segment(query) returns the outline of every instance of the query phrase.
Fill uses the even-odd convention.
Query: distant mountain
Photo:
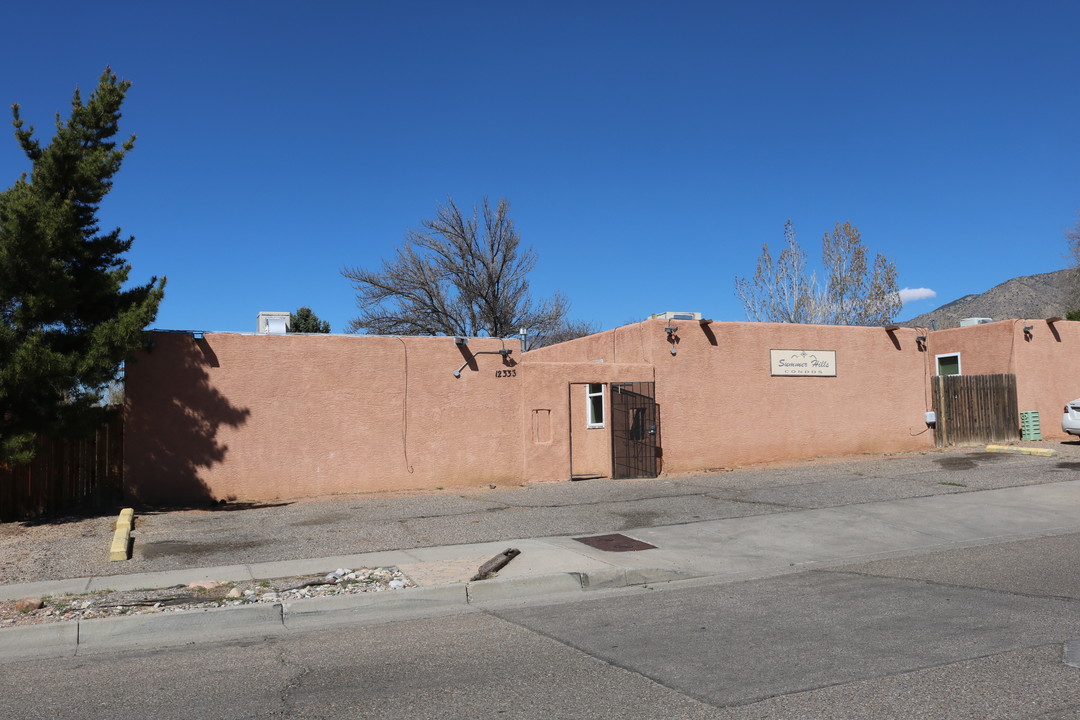
[[[1080,308],[1080,295],[1076,292],[1078,284],[1075,270],[1067,269],[1054,272],[1018,277],[1002,283],[981,294],[973,294],[962,297],[931,311],[897,323],[909,327],[931,327],[934,319],[938,329],[958,327],[961,319],[971,317],[989,317],[996,321],[1015,318],[1026,319],[1043,319],[1051,317],[1064,317],[1067,311]]]

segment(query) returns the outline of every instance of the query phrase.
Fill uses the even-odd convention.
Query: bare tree
[[[1080,215],[1075,224],[1064,233],[1066,239],[1071,260],[1071,272],[1067,289],[1069,299],[1075,309],[1066,314],[1066,319],[1073,320],[1080,320]]]
[[[359,315],[348,324],[348,331],[393,335],[446,335],[507,337],[527,327],[532,348],[592,332],[590,325],[567,321],[569,302],[559,293],[539,302],[530,296],[527,276],[537,263],[533,249],[523,246],[509,214],[510,203],[503,198],[492,208],[485,197],[479,210],[474,206],[471,216],[466,216],[449,197],[447,203],[438,207],[435,218],[422,221],[420,230],[407,229],[404,243],[379,271],[347,266],[342,273],[356,288]]]
[[[824,295],[826,300],[821,312],[824,324],[845,325],[888,325],[902,307],[897,285],[897,273],[894,264],[878,253],[875,257],[872,268],[867,266],[867,252],[857,228],[849,222],[836,224],[832,233],[826,233],[822,241],[823,263],[828,272],[828,281]]]
[[[858,325],[887,325],[902,307],[898,292],[895,265],[879,254],[871,267],[867,266],[866,251],[857,228],[849,223],[837,224],[832,232],[824,235],[822,243],[823,264],[827,274],[826,284],[821,288],[815,273],[807,271],[805,253],[797,242],[793,225],[788,220],[784,232],[786,246],[775,261],[765,244],[753,278],[736,277],[736,294],[743,303],[748,319],[756,321],[817,324]]]
[[[808,274],[806,268],[806,254],[797,243],[794,227],[790,220],[785,223],[784,231],[785,247],[774,262],[767,243],[763,245],[762,253],[757,262],[756,273],[752,279],[736,277],[736,294],[743,303],[748,320],[761,322],[818,323],[817,312],[820,301],[816,278],[813,273]]]

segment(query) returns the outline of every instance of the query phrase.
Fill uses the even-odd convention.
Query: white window
[[[961,375],[960,358],[960,353],[954,353],[952,354],[944,354],[936,355],[937,373],[939,376],[948,375]]]
[[[600,428],[604,427],[605,417],[605,397],[603,384],[586,384],[586,391],[587,428]]]

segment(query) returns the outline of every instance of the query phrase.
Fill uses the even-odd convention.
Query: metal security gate
[[[654,382],[634,382],[630,383],[614,383],[610,384],[612,434],[612,478],[631,478],[656,477],[658,473],[658,457],[660,452],[659,411],[654,399],[655,391]]]
[[[988,375],[945,375],[932,377],[933,405],[936,416],[934,437],[936,447],[1015,441],[1020,440],[1016,379],[1014,374],[992,374]]]

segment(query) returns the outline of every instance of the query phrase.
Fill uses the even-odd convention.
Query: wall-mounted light
[[[678,327],[669,325],[665,327],[668,342],[671,343],[671,349],[670,351],[672,356],[676,356],[676,348],[677,338],[676,334]]]
[[[927,336],[917,336],[916,338],[916,342],[920,344],[925,344],[927,340]]]
[[[454,341],[456,346],[464,346],[468,344],[468,338],[460,336],[455,336]]]
[[[1030,339],[1033,335],[1033,331],[1034,325],[1023,326],[1023,331],[1026,339]]]
[[[453,372],[454,378],[461,378],[461,372],[477,355],[492,354],[500,355],[504,360],[512,354],[512,349],[502,348],[502,349],[491,351],[480,351],[470,354],[469,358],[457,369]]]

